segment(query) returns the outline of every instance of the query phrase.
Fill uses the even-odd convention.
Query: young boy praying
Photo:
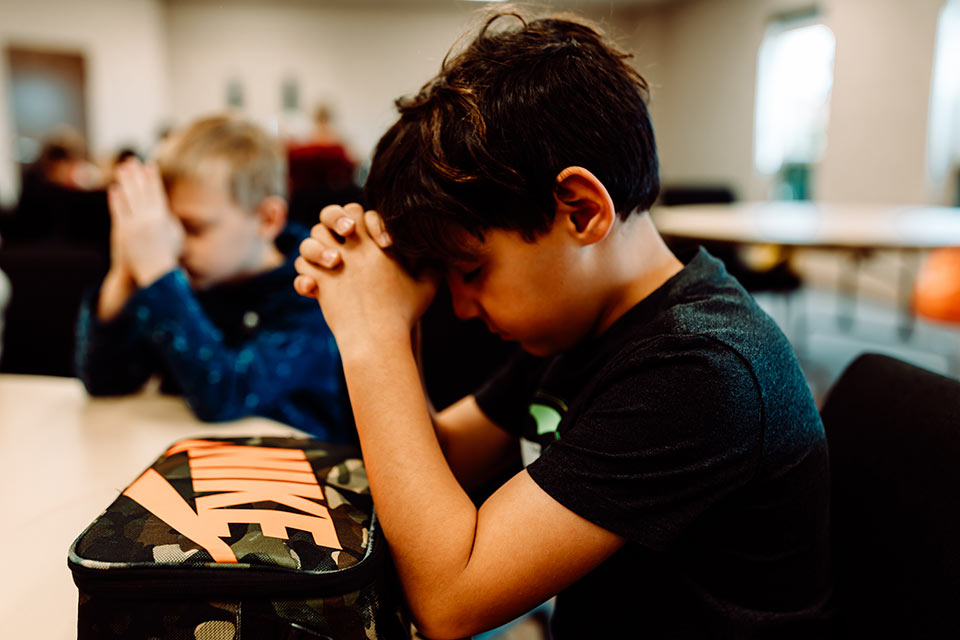
[[[297,263],[297,291],[316,297],[339,346],[374,501],[417,624],[428,638],[458,638],[497,626],[556,595],[553,638],[823,638],[829,636],[828,457],[821,421],[791,347],[775,324],[717,260],[702,250],[677,257],[665,246],[648,213],[658,193],[658,168],[644,80],[596,30],[574,19],[497,16],[415,96],[398,101],[400,117],[379,142],[365,189],[371,212],[354,206],[325,208]],[[526,352],[474,394],[435,415],[421,388],[413,331],[442,277],[460,317],[483,319],[492,331],[519,344]],[[521,440],[529,463],[477,509],[466,491],[489,478]]]

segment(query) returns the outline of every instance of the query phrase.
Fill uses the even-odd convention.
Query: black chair
[[[829,394],[821,412],[830,449],[832,484],[832,527],[834,562],[837,573],[837,605],[843,638],[943,638],[960,636],[960,382],[883,355],[865,354],[848,366]]]
[[[723,185],[706,185],[688,184],[686,185],[664,185],[660,194],[660,204],[667,206],[701,204],[731,204],[737,199],[731,187]]]
[[[98,283],[106,272],[108,262],[101,252],[88,246],[58,242],[4,246],[0,251],[0,268],[8,275],[11,285],[11,298],[6,314],[0,372],[9,373],[66,376],[74,375],[73,358],[76,320],[83,292]]]

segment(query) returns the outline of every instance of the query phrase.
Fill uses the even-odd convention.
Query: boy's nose
[[[459,319],[466,320],[479,316],[479,309],[474,297],[468,286],[464,284],[459,276],[454,275],[447,278],[448,285],[450,290],[454,312]]]

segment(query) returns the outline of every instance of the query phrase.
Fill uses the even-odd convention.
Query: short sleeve
[[[598,525],[652,549],[664,550],[699,516],[725,496],[747,483],[755,472],[763,448],[763,420],[759,388],[748,366],[733,350],[699,337],[697,347],[659,348],[657,357],[625,357],[608,369],[583,407],[566,427],[561,426],[561,434],[527,470],[536,483],[561,504]]]

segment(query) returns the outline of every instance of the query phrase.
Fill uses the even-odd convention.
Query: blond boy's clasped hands
[[[149,285],[178,266],[184,243],[184,230],[177,218],[170,212],[166,195],[157,167],[130,160],[116,170],[116,182],[108,188],[108,198],[111,221],[111,265],[102,285],[97,307],[97,315],[103,322],[115,318],[136,290]]]
[[[296,269],[299,274],[294,283],[299,294],[318,299],[327,323],[336,338],[341,350],[368,344],[371,335],[380,340],[393,338],[406,339],[436,293],[437,278],[430,275],[415,280],[388,253],[392,241],[376,211],[364,211],[360,204],[352,203],[342,207],[335,205],[325,207],[320,214],[320,223],[312,228],[310,237],[301,243]]]
[[[169,210],[167,199],[157,167],[153,165],[144,165],[136,161],[128,161],[117,169],[117,182],[109,188],[108,194],[112,226],[111,241],[112,263],[111,268],[125,269],[138,286],[143,288],[178,266],[184,243],[184,232],[182,226]]]

